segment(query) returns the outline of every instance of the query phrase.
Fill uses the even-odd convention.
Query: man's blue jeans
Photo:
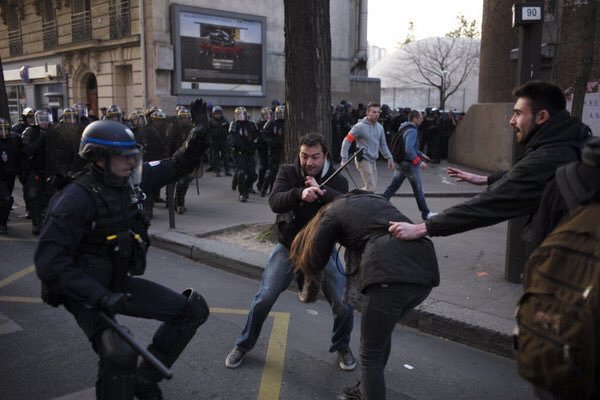
[[[259,336],[264,322],[280,294],[287,289],[294,277],[292,266],[289,260],[289,250],[279,242],[274,249],[269,258],[261,280],[259,291],[257,292],[249,309],[245,327],[236,342],[236,348],[246,352],[254,347]],[[338,270],[337,263],[341,263],[336,252],[333,252],[324,271],[322,286],[323,293],[330,304],[334,315],[334,320],[330,352],[346,350],[349,346],[350,338],[353,325],[353,307],[342,302],[345,281],[345,277],[342,273],[343,267]]]
[[[408,178],[412,188],[418,207],[421,212],[423,218],[425,220],[430,211],[427,205],[424,194],[422,189],[422,185],[420,176],[419,167],[408,161],[404,161],[396,164],[395,171],[390,184],[383,193],[383,197],[389,200],[401,186],[405,178]]]

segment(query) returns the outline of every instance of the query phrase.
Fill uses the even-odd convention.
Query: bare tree
[[[459,25],[454,31],[450,32],[444,37],[431,38],[410,42],[400,49],[408,56],[393,77],[401,83],[412,86],[430,86],[436,88],[439,92],[439,108],[444,110],[446,100],[460,88],[468,78],[479,66],[479,58],[480,40],[476,38],[479,34],[474,21],[469,22],[463,16],[458,15]]]
[[[286,137],[284,153],[284,162],[290,162],[297,157],[297,145],[299,137],[309,132],[317,132],[325,136],[329,148],[331,148],[331,48],[330,19],[330,0],[308,0],[302,1],[284,0],[285,27],[285,77],[286,99]]]

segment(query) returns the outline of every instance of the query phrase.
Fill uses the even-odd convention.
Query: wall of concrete
[[[449,148],[448,161],[473,168],[491,171],[510,169],[512,147],[514,135],[509,123],[514,103],[484,103],[471,106],[464,118],[459,124],[455,132],[449,141]]]

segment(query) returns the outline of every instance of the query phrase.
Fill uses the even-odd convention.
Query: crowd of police
[[[22,186],[27,218],[31,219],[33,234],[38,234],[48,200],[61,186],[67,178],[76,174],[84,164],[78,155],[80,138],[85,127],[97,118],[89,114],[81,103],[64,109],[59,119],[47,110],[38,110],[28,107],[23,110],[20,122],[11,127],[7,120],[0,119],[0,234],[7,234],[7,223],[13,203],[14,183],[18,178]],[[239,193],[239,202],[246,202],[251,194],[267,195],[273,184],[282,159],[285,134],[285,106],[277,99],[273,99],[270,105],[262,107],[259,121],[250,120],[246,107],[235,107],[234,120],[229,123],[221,106],[208,104],[208,128],[211,145],[204,158],[209,165],[208,171],[220,177],[222,173],[231,177],[231,188]],[[143,160],[148,161],[160,160],[172,155],[185,140],[193,125],[190,109],[179,105],[171,117],[155,106],[126,116],[117,104],[101,108],[100,119],[115,120],[128,126],[134,134],[136,141],[143,146]],[[422,151],[426,152],[434,163],[446,157],[448,139],[456,128],[458,117],[451,112],[441,112],[434,108],[425,108],[423,122],[419,129],[419,142]],[[364,118],[366,109],[362,103],[356,108],[349,102],[343,100],[337,105],[332,105],[332,156],[336,163],[340,161],[341,142],[355,123]],[[392,109],[383,103],[379,120],[384,129],[388,143],[401,124],[406,121],[410,108]],[[197,170],[175,182],[174,206],[177,213],[182,214],[186,211],[185,198],[190,182],[203,172]],[[147,196],[145,208],[148,217],[152,218],[154,202],[165,202],[157,192]]]
[[[454,132],[458,123],[464,114],[451,111],[441,111],[436,108],[428,107],[422,112],[424,120],[419,129],[419,148],[430,157],[432,163],[438,163],[443,159],[447,158],[448,150],[448,140]],[[365,117],[366,107],[361,103],[354,109],[352,103],[343,100],[337,105],[332,107],[332,155],[336,163],[340,161],[341,142],[355,123]],[[413,110],[409,107],[400,107],[394,110],[386,104],[382,104],[378,122],[383,126],[388,146],[392,138],[402,124],[408,121],[408,114]]]

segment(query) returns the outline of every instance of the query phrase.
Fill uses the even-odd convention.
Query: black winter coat
[[[554,116],[537,130],[526,144],[525,154],[510,170],[501,175],[495,175],[490,179],[488,189],[470,200],[450,208],[425,222],[429,236],[445,236],[499,223],[513,218],[534,214],[538,208],[542,194],[547,183],[554,178],[555,170],[560,166],[580,159],[580,151],[586,131],[579,120],[570,116],[567,111],[562,111]]]
[[[434,287],[439,285],[439,271],[434,246],[430,239],[424,238],[412,241],[398,240],[388,232],[389,221],[397,221],[410,222],[410,220],[399,211],[388,201],[380,196],[372,194],[356,194],[340,197],[328,206],[317,228],[313,242],[321,259],[320,266],[325,267],[333,245],[338,242],[347,249],[355,253],[362,253],[359,269],[359,288],[362,292],[369,285],[380,283],[407,283],[418,284]]]
[[[305,187],[304,181],[305,177],[300,166],[299,158],[292,164],[285,164],[280,166],[269,199],[269,204],[273,212],[278,214],[276,221],[278,232],[278,241],[289,249],[292,241],[296,235],[314,216],[323,205],[332,201],[341,194],[348,192],[348,182],[344,177],[338,174],[326,185],[324,197],[310,204],[302,201],[302,192]],[[314,177],[319,184],[327,179],[335,171],[329,157],[321,175]]]

